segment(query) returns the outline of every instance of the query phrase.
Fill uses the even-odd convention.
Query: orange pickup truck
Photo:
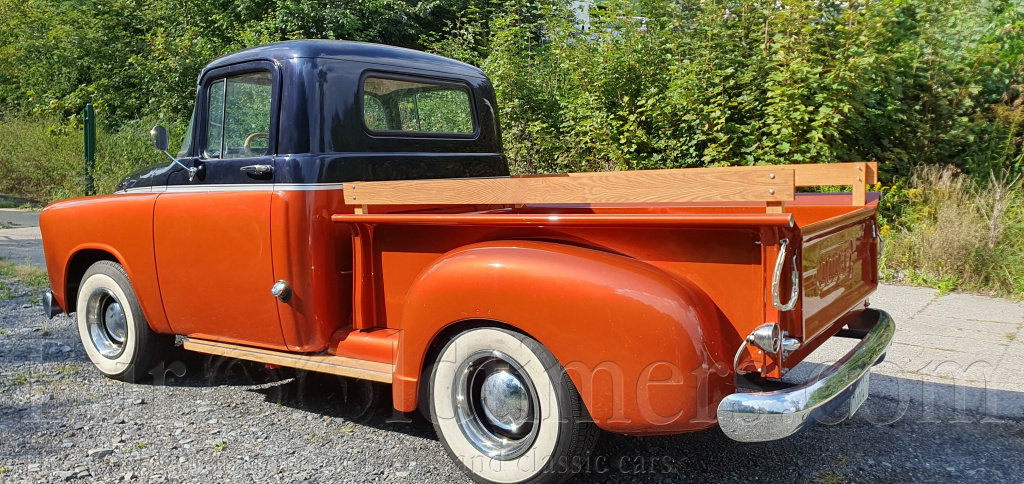
[[[382,382],[393,386],[393,407],[400,412],[424,411],[454,462],[479,483],[557,482],[584,466],[600,430],[637,435],[691,432],[718,425],[731,439],[760,442],[789,436],[823,417],[854,414],[867,396],[869,369],[883,357],[896,329],[890,317],[866,303],[878,283],[877,195],[864,192],[878,178],[874,163],[709,168],[511,177],[502,150],[494,93],[486,75],[474,67],[437,56],[379,45],[329,41],[293,41],[244,50],[214,60],[200,75],[194,115],[181,150],[169,162],[125,177],[114,195],[60,201],[45,208],[40,219],[51,288],[42,299],[47,314],[75,313],[84,348],[101,373],[125,381],[137,381],[168,356],[180,334],[187,350]],[[786,385],[780,378],[830,337],[860,338],[851,352],[808,382]],[[798,186],[852,185],[853,193],[797,194]],[[158,126],[151,131],[157,149],[167,153],[167,132]]]

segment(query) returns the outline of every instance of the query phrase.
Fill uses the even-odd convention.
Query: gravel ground
[[[331,376],[306,374],[181,352],[162,376],[143,384],[126,384],[102,378],[87,359],[71,318],[63,316],[47,321],[25,287],[15,287],[15,297],[0,302],[0,482],[442,482],[469,482],[447,458],[429,423],[417,415],[408,423],[389,423],[389,388]],[[785,482],[1024,482],[1024,417],[993,418],[916,401],[900,402],[875,394],[855,418],[774,443],[742,444],[728,440],[717,428],[690,435],[637,438],[603,434],[587,470],[573,482],[735,482],[741,480]],[[882,416],[898,411],[903,417],[879,424]]]

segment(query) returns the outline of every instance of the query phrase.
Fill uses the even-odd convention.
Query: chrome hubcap
[[[536,438],[539,422],[537,393],[524,368],[509,356],[497,351],[482,351],[473,354],[463,362],[457,370],[453,394],[458,425],[471,444],[484,454],[499,460],[509,460],[519,457],[528,450]]]
[[[110,359],[115,359],[123,353],[128,331],[128,323],[123,307],[114,294],[106,289],[96,289],[89,297],[86,304],[85,314],[89,335],[94,348],[104,357]]]
[[[481,400],[483,412],[489,423],[510,434],[516,435],[529,416],[530,408],[529,394],[521,380],[508,371],[498,371],[487,376],[484,380],[481,390]]]

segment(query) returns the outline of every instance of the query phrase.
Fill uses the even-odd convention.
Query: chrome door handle
[[[264,165],[260,164],[258,165],[250,165],[241,167],[240,171],[249,173],[254,174],[264,174],[271,173],[273,169],[272,165]]]

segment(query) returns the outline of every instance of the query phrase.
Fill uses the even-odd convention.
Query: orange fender
[[[71,309],[77,288],[78,280],[91,263],[101,259],[115,260],[125,268],[150,327],[156,332],[173,333],[167,320],[159,290],[153,246],[153,207],[158,194],[133,194],[78,198],[53,203],[45,208],[40,215],[40,227],[51,288],[57,301],[66,312]]]
[[[539,241],[495,241],[467,246],[446,254],[419,274],[407,296],[400,325],[403,331],[394,378],[394,405],[400,412],[416,409],[419,381],[431,345],[444,345],[437,335],[452,324],[488,325],[498,321],[532,336],[550,350],[568,372],[596,423],[606,430],[623,433],[645,434],[703,429],[715,423],[715,402],[732,391],[713,359],[705,340],[704,328],[719,328],[718,311],[702,292],[656,268],[627,257],[591,249]]]

